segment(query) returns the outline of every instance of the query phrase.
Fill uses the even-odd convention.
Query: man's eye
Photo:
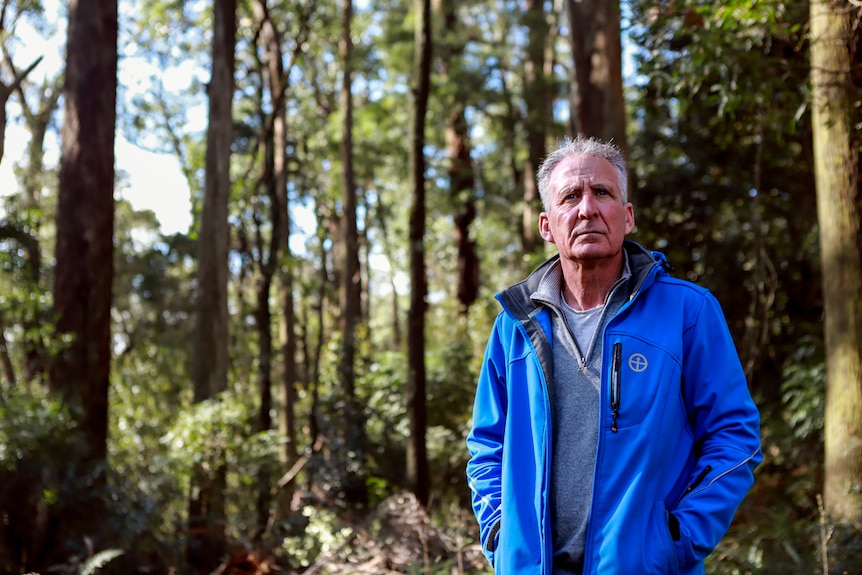
[[[609,190],[603,189],[597,189],[596,192],[597,195],[602,196],[609,196],[610,194]]]

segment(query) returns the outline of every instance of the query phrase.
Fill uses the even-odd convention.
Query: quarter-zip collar
[[[562,267],[559,258],[543,275],[535,292],[531,294],[531,299],[535,302],[549,306],[555,311],[570,333],[573,333],[567,314],[564,309],[564,305],[562,293],[563,281]],[[602,309],[596,323],[596,327],[592,337],[589,341],[585,343],[585,348],[573,337],[573,342],[579,355],[578,359],[579,367],[583,370],[589,361],[595,346],[595,340],[605,322],[605,315],[608,311],[610,301],[616,297],[617,289],[622,289],[631,277],[628,254],[625,252],[622,275],[611,287],[604,299]],[[626,299],[629,294],[625,294]]]
[[[497,298],[505,310],[522,323],[526,322],[544,307],[545,301],[536,301],[531,297],[534,293],[539,292],[543,280],[550,270],[558,265],[560,257],[558,253],[547,260],[537,268],[525,279],[507,288],[498,294]],[[627,239],[623,244],[623,248],[626,252],[628,265],[631,272],[626,289],[629,301],[633,298],[651,282],[653,277],[652,272],[661,273],[666,273],[665,269],[668,265],[665,256],[659,252],[650,252],[638,243]]]

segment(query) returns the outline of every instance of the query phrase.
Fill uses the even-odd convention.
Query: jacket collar
[[[560,256],[556,254],[540,265],[523,280],[503,290],[497,297],[503,307],[518,320],[524,321],[539,312],[544,307],[531,299],[531,295],[538,291],[547,291],[547,287],[542,285],[543,281],[551,283],[554,272],[552,268],[558,268]],[[627,298],[632,298],[652,283],[653,271],[657,274],[665,274],[668,267],[666,257],[661,252],[650,252],[635,241],[625,240],[623,247],[626,253],[627,265],[631,272],[626,289]],[[559,292],[559,279],[556,285]]]

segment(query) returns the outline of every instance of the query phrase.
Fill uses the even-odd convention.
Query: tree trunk
[[[425,263],[424,240],[426,222],[425,187],[425,171],[426,163],[424,155],[426,118],[430,89],[430,73],[432,52],[431,13],[431,0],[415,0],[416,18],[415,28],[414,79],[413,93],[415,98],[411,139],[410,162],[413,197],[409,222],[411,292],[408,325],[408,373],[406,395],[406,408],[410,432],[407,448],[407,479],[414,494],[423,506],[427,505],[429,499],[430,483],[426,441],[427,413],[425,351],[425,322],[427,285]]]
[[[258,248],[260,273],[257,292],[257,327],[259,343],[259,388],[260,398],[258,418],[258,431],[265,432],[271,429],[273,348],[272,327],[272,311],[270,305],[270,297],[275,274],[280,269],[281,251],[285,246],[287,207],[286,203],[285,140],[285,117],[284,110],[285,92],[280,33],[271,19],[265,0],[254,0],[253,8],[260,27],[258,40],[262,54],[264,90],[268,93],[272,108],[271,113],[260,112],[265,119],[260,140],[259,157],[263,158],[263,173],[261,184],[269,201],[272,232],[267,246],[259,232]],[[258,478],[258,498],[257,502],[258,522],[257,540],[263,534],[269,521],[271,492],[273,479],[270,467],[262,464]]]
[[[297,352],[297,340],[295,324],[295,303],[293,293],[293,272],[290,265],[285,265],[282,270],[280,291],[281,313],[281,318],[279,330],[279,341],[283,365],[282,379],[279,388],[279,431],[283,441],[280,456],[280,460],[284,471],[289,470],[298,458],[297,439],[296,404],[297,366],[296,356]],[[287,500],[292,497],[292,483],[283,497]],[[287,252],[284,258],[288,260],[293,257]]]
[[[353,12],[353,0],[342,0],[342,36],[340,44],[340,57],[343,68],[342,76],[341,99],[344,112],[340,150],[342,165],[343,210],[341,230],[343,241],[343,271],[341,282],[342,347],[340,357],[340,369],[345,409],[345,440],[346,458],[356,460],[347,462],[344,487],[346,500],[361,505],[367,504],[367,491],[364,479],[364,426],[357,399],[355,386],[356,372],[357,331],[361,317],[361,275],[359,257],[359,237],[357,229],[357,199],[353,160],[352,44],[351,31]]]
[[[118,5],[116,1],[72,0],[68,6],[67,48],[56,230],[56,264],[54,278],[54,308],[57,332],[70,336],[71,340],[54,358],[49,367],[49,388],[69,405],[82,439],[83,451],[58,462],[63,467],[53,471],[79,487],[49,510],[49,534],[42,533],[40,527],[26,533],[33,543],[45,541],[44,567],[67,556],[69,537],[85,528],[81,517],[69,511],[83,505],[88,511],[86,526],[98,549],[109,545],[113,534],[100,527],[108,523],[104,495],[106,476],[111,349],[111,312],[114,269],[113,257],[114,205],[114,154],[117,78]],[[24,562],[37,565],[40,559],[27,557]]]
[[[14,366],[9,353],[8,343],[5,335],[6,327],[2,311],[0,311],[0,360],[2,360],[2,371],[7,382],[7,386],[0,385],[0,405],[5,404],[5,394],[4,387],[11,389],[15,387],[17,383],[17,378]]]
[[[65,397],[79,413],[81,430],[85,439],[88,460],[104,463],[107,454],[108,398],[111,353],[110,320],[113,275],[114,177],[114,130],[116,114],[118,10],[116,1],[74,0],[69,4],[67,54],[58,202],[55,284],[54,297],[58,331],[72,335],[74,339],[55,359],[50,371],[51,388]]]
[[[193,367],[194,403],[216,398],[227,389],[228,357],[228,311],[227,298],[229,231],[227,217],[231,186],[230,167],[232,132],[232,105],[234,86],[236,15],[236,0],[214,0],[211,80],[208,87],[209,107],[204,193],[200,237],[198,243],[198,272]],[[210,573],[218,564],[226,550],[224,489],[225,483],[224,461],[213,461],[209,475],[201,468],[195,469],[189,505],[189,537],[187,545],[187,559],[192,573]]]
[[[381,236],[380,241],[383,253],[390,265],[388,274],[390,291],[390,301],[392,336],[392,349],[401,350],[403,339],[401,325],[401,313],[399,303],[399,296],[396,283],[396,272],[394,264],[394,257],[392,252],[388,220],[390,212],[388,208],[383,202],[382,194],[378,190],[376,194],[377,204],[375,212],[377,225],[379,226]]]
[[[278,256],[275,237],[273,238],[267,251],[261,243],[258,250],[259,255],[269,252],[267,259],[261,263],[260,275],[257,279],[255,320],[259,343],[258,362],[258,383],[259,399],[257,432],[268,432],[272,427],[272,418],[271,413],[273,408],[272,395],[273,340],[272,333],[272,311],[270,303],[274,271],[272,260]],[[273,481],[272,467],[265,464],[260,466],[258,477],[258,494],[257,501],[258,523],[255,539],[259,541],[269,521],[271,496]],[[266,187],[275,186],[271,181]]]
[[[475,192],[476,175],[469,140],[469,127],[466,117],[463,91],[456,91],[448,105],[449,113],[446,119],[446,147],[449,165],[449,198],[455,226],[454,233],[458,256],[458,284],[457,293],[463,313],[467,312],[478,296],[479,284],[479,260],[475,240],[471,238],[471,226],[476,217]],[[453,0],[446,0],[442,5],[444,28],[450,32],[449,41],[440,47],[440,55],[442,83],[451,85],[454,79],[450,76],[450,64],[456,59],[461,60],[465,44],[454,31],[458,28],[457,3]]]
[[[622,54],[620,32],[620,2],[607,2],[603,0],[568,0],[569,30],[574,62],[574,68],[571,86],[571,106],[570,135],[582,134],[612,141],[625,152],[627,148],[624,102],[622,84]]]
[[[824,490],[826,511],[829,518],[839,523],[851,524],[862,521],[862,299],[862,198],[859,175],[859,151],[860,137],[853,127],[854,90],[851,72],[854,50],[854,22],[859,18],[859,10],[848,3],[823,0],[812,0],[810,7],[813,104],[812,108],[817,202],[824,299],[827,382],[825,417],[825,473]]]
[[[542,208],[535,175],[539,165],[546,153],[547,128],[552,119],[550,104],[552,97],[549,80],[546,74],[546,44],[549,38],[550,28],[543,0],[527,0],[527,9],[522,19],[529,34],[523,72],[524,78],[524,103],[526,107],[526,120],[524,125],[528,148],[527,163],[523,171],[524,206],[523,217],[524,254],[538,254],[543,244],[538,233],[538,216]],[[528,261],[527,266],[531,268],[535,262]]]

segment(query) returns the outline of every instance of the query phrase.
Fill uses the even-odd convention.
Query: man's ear
[[[545,212],[541,212],[539,216],[538,226],[541,237],[547,242],[551,243],[555,243],[550,227],[549,218]]]
[[[626,220],[625,233],[626,235],[630,233],[634,230],[635,224],[633,206],[631,202],[626,203]]]

